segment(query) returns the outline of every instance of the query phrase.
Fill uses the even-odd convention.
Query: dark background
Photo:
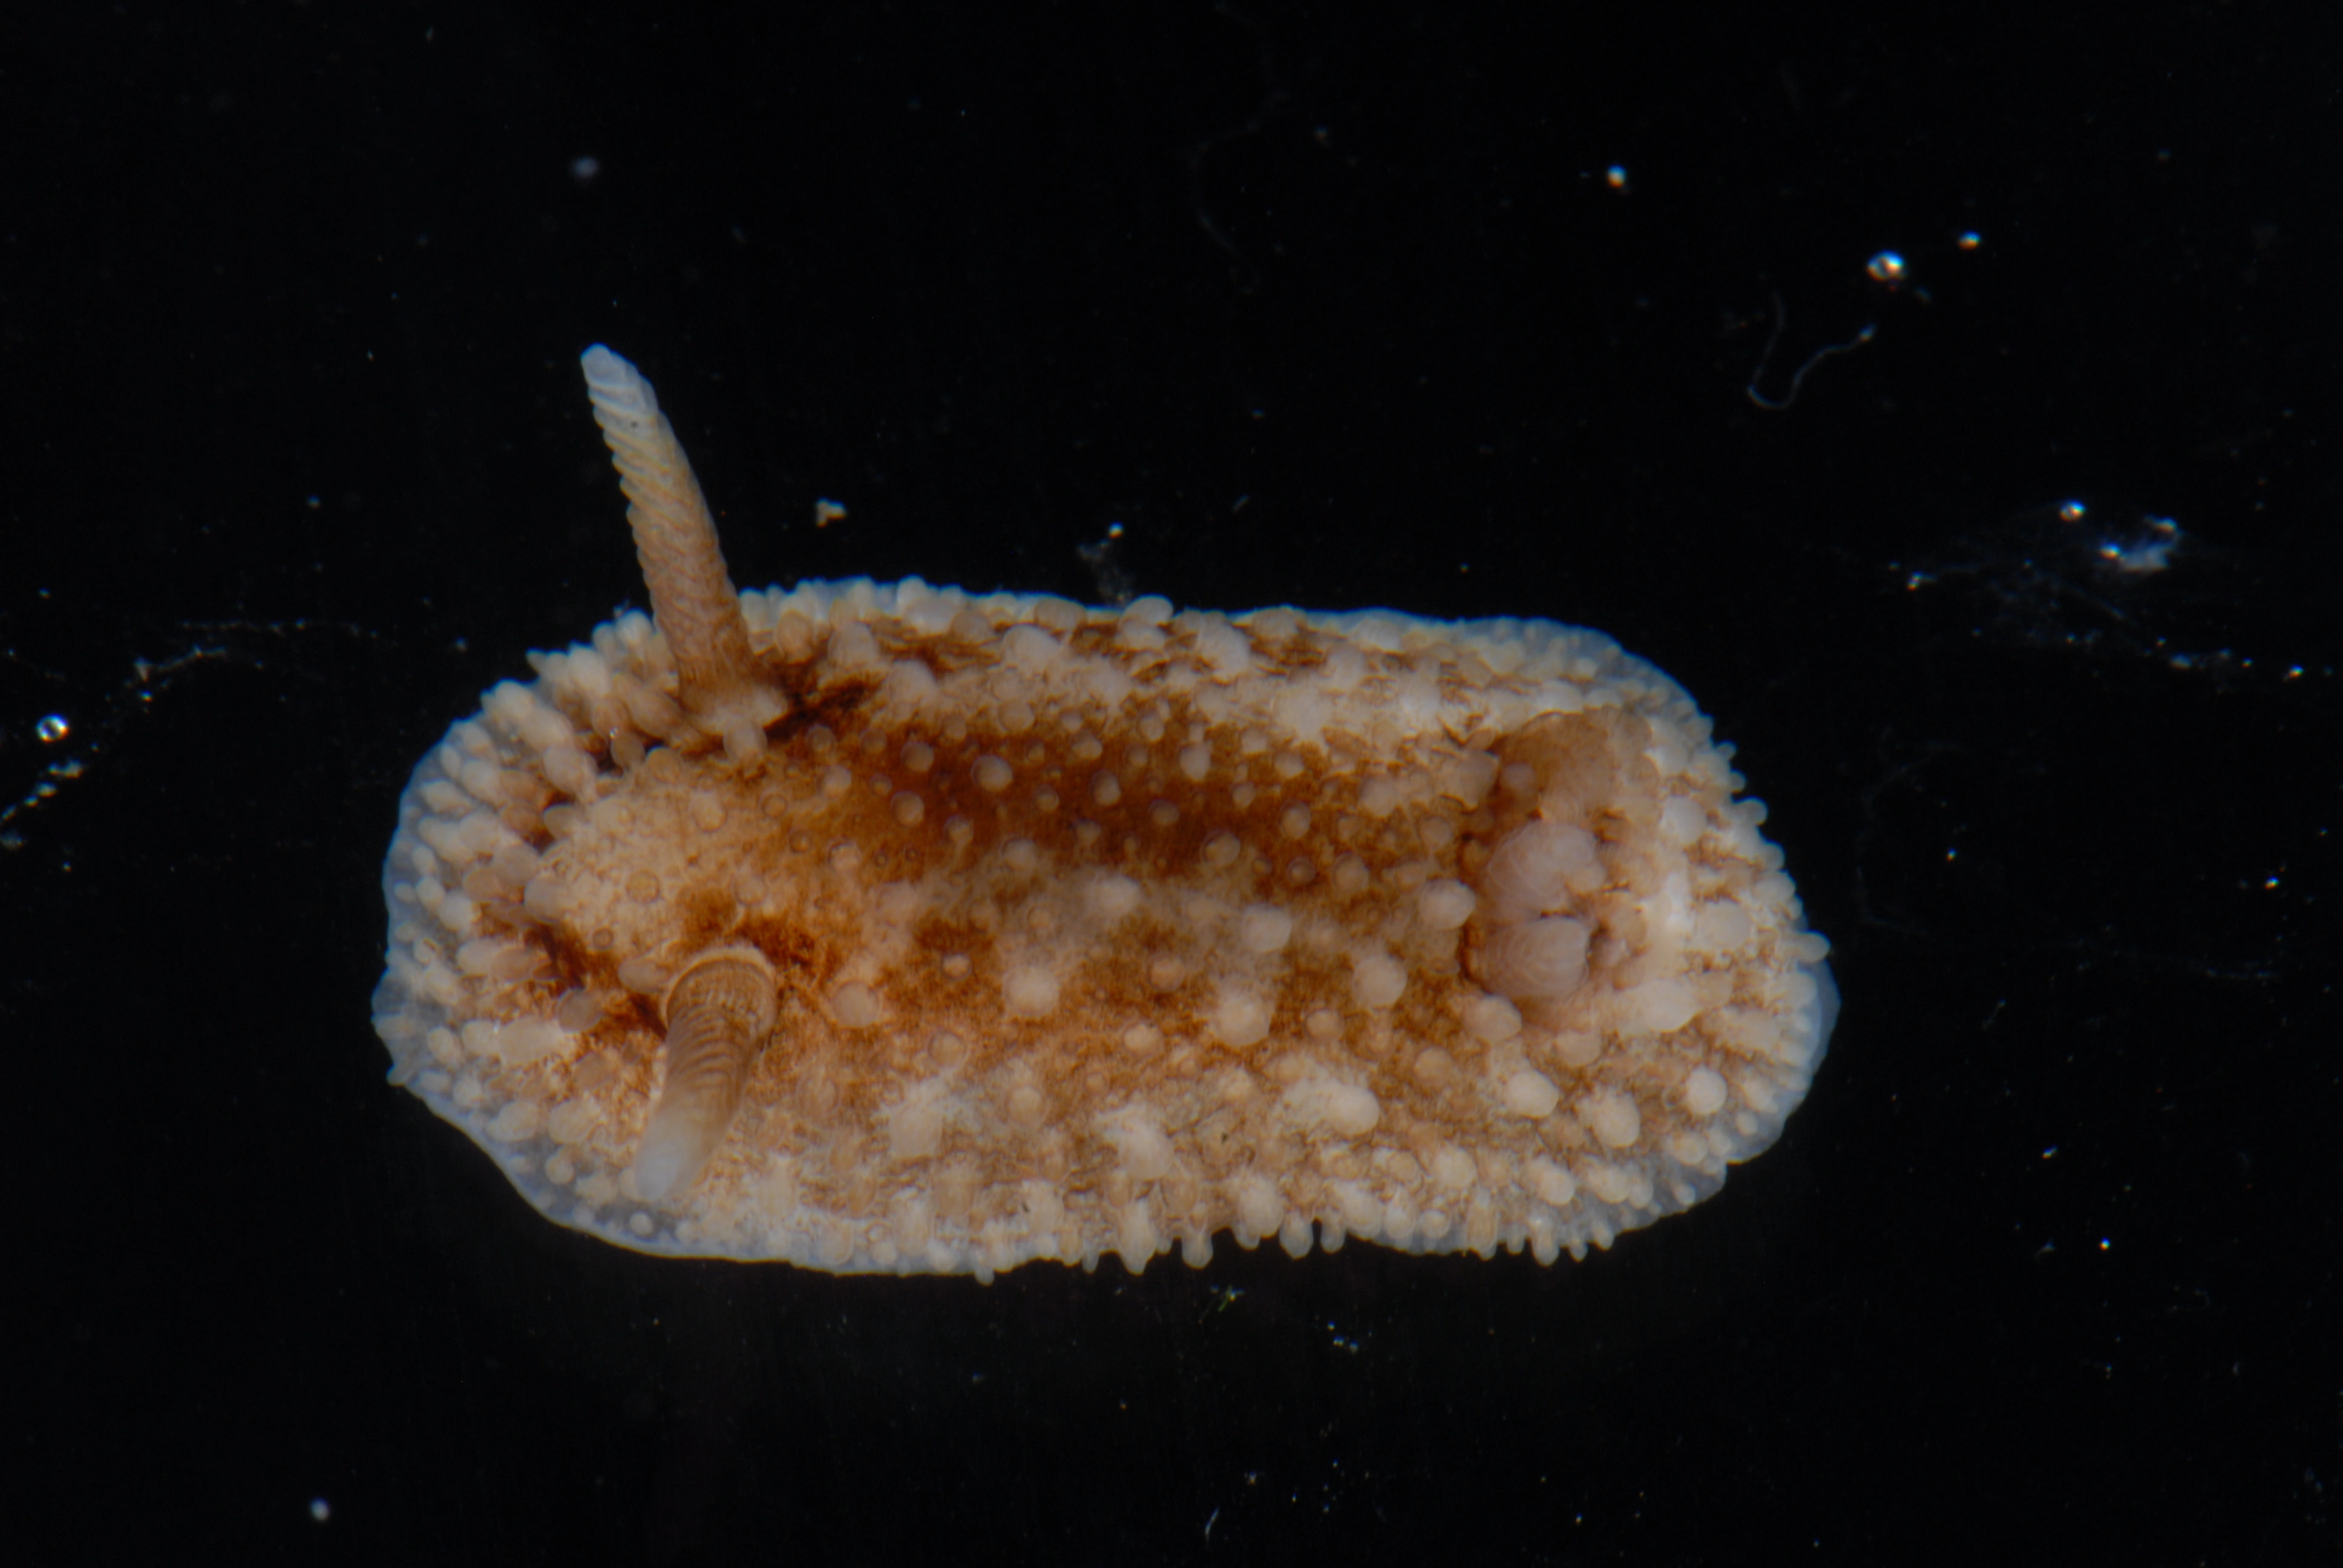
[[[163,1542],[247,1560],[1355,1562],[1432,1553],[1526,1563],[2055,1561],[2255,1564],[2330,1561],[2343,1521],[2343,1052],[2336,1001],[2343,476],[2343,45],[2324,6],[2288,4],[1754,11],[1671,7],[769,5],[669,16],[649,6],[254,3],[64,6],[8,29],[0,183],[0,1050],[5,1052],[10,1541],[30,1561],[112,1560]],[[575,357],[600,339],[643,365],[696,459],[743,585],[851,574],[1202,604],[1537,615],[1602,627],[1685,682],[1733,741],[1833,958],[1845,1005],[1829,1060],[1783,1142],[1710,1202],[1579,1263],[1221,1251],[1207,1270],[1026,1267],[990,1286],[645,1259],[573,1236],[528,1211],[464,1137],[387,1085],[367,1010],[384,937],[377,872],[408,768],[482,690],[640,593]]]

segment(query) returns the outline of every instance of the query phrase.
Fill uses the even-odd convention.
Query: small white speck
[[[309,1501],[308,1513],[315,1523],[323,1523],[329,1520],[331,1512],[328,1501],[322,1497],[315,1497]]]

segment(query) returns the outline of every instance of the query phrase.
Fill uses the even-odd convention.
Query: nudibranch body
[[[536,681],[499,684],[416,769],[384,873],[391,940],[375,1017],[400,1081],[473,1137],[546,1214],[625,1247],[856,1271],[992,1273],[1037,1258],[1140,1267],[1174,1243],[1201,1265],[1217,1231],[1302,1252],[1358,1237],[1412,1251],[1573,1252],[1694,1203],[1775,1138],[1821,1060],[1836,1006],[1825,954],[1707,722],[1674,682],[1599,634],[1533,619],[1441,623],[1393,613],[1180,612],[1156,598],[1106,610],[1051,598],[855,581],[735,593],[690,469],[641,376],[600,347],[584,357],[595,408],[621,472],[655,615],[625,614],[567,651],[531,656]]]

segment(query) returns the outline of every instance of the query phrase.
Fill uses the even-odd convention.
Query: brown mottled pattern
[[[689,721],[666,644],[648,618],[629,615],[497,690],[417,769],[385,872],[392,939],[376,1018],[400,1081],[470,1133],[548,1215],[628,1246],[868,1271],[991,1272],[1036,1258],[1139,1266],[1174,1242],[1201,1263],[1214,1234],[1332,1248],[1353,1234],[1413,1250],[1574,1251],[1694,1202],[1775,1138],[1820,1060],[1834,1005],[1823,951],[1707,725],[1673,682],[1598,635],[1536,621],[1443,624],[1393,615],[1175,614],[1159,599],[1106,611],[1041,598],[972,597],[914,582],[807,585],[739,598],[753,654],[788,705],[755,754]],[[712,1160],[663,1201],[645,1201],[632,1165],[661,1081],[669,988],[704,954],[771,966],[779,1004]]]

